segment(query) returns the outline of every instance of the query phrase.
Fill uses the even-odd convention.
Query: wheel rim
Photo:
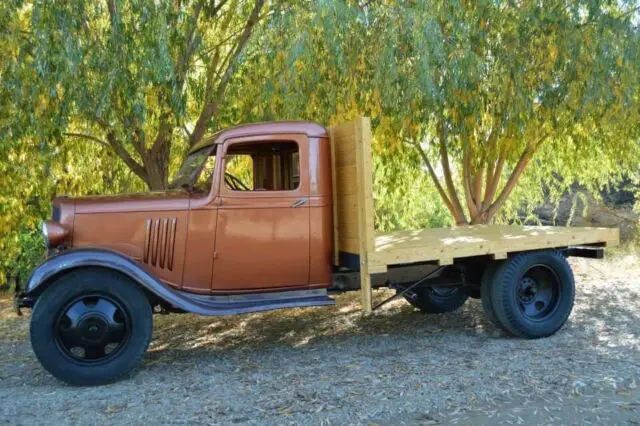
[[[56,344],[63,354],[75,363],[84,364],[93,364],[107,362],[115,357],[127,343],[131,333],[131,320],[127,312],[117,300],[110,296],[99,294],[89,294],[74,299],[63,308],[58,316],[55,327]]]
[[[534,265],[527,271],[518,284],[518,290],[516,296],[519,308],[526,318],[535,321],[541,321],[552,315],[555,311],[559,303],[560,297],[560,281],[556,273],[550,267],[543,265]]]

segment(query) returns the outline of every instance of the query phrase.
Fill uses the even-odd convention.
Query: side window
[[[231,145],[228,149],[225,160],[225,185],[227,189],[234,191],[289,191],[296,190],[300,184],[299,146],[294,142],[270,142],[261,142],[239,143]]]

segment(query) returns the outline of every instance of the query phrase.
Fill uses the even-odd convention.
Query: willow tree
[[[289,39],[289,54],[279,59],[279,72],[268,80],[283,101],[267,104],[266,109],[278,109],[282,115],[321,117],[330,122],[334,118],[366,113],[374,118],[379,153],[410,158],[397,142],[402,141],[421,156],[425,171],[457,224],[492,222],[527,173],[540,194],[541,185],[562,180],[564,188],[575,181],[595,188],[638,168],[640,131],[640,56],[639,11],[637,3],[598,0],[509,1],[457,1],[317,2],[316,8],[292,17],[284,24],[295,35]]]
[[[441,197],[458,224],[490,222],[504,204],[528,167],[536,160],[539,168],[551,163],[554,157],[565,156],[564,167],[579,168],[587,164],[611,168],[592,173],[615,172],[615,168],[637,169],[640,113],[640,37],[636,26],[638,9],[632,4],[592,1],[506,2],[480,1],[476,2],[422,4],[383,13],[392,25],[386,25],[384,55],[394,60],[381,63],[387,85],[398,90],[387,97],[389,110],[401,120],[399,126],[405,138],[418,150]],[[545,167],[550,176],[564,172]]]
[[[268,20],[269,12],[264,0],[197,0],[173,2],[129,1],[116,0],[98,1],[73,0],[47,2],[13,1],[18,13],[27,17],[31,24],[29,30],[19,35],[21,45],[30,51],[32,78],[22,81],[22,93],[31,94],[28,112],[37,116],[40,110],[49,110],[55,118],[55,125],[45,136],[69,141],[75,139],[111,150],[151,189],[163,189],[167,186],[171,153],[177,140],[186,140],[188,146],[197,143],[215,122],[218,111],[225,102],[225,95],[238,69],[248,55],[247,46],[255,29]],[[48,127],[47,121],[34,120],[37,127]]]

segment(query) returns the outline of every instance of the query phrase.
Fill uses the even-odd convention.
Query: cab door
[[[308,141],[306,135],[286,134],[231,139],[224,142],[216,234],[212,288],[213,292],[230,292],[248,290],[269,290],[299,288],[309,286],[309,264],[310,258],[309,235],[310,222],[308,165],[300,160],[308,158]]]

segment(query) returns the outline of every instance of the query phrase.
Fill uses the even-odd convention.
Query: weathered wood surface
[[[475,225],[452,228],[439,228],[408,231],[377,235],[375,239],[375,251],[369,257],[369,268],[372,273],[385,271],[388,265],[433,261],[443,264],[451,264],[454,259],[474,256],[489,255],[496,259],[505,259],[509,253],[531,250],[595,244],[603,244],[610,247],[619,244],[619,230],[614,228],[578,227],[554,227],[503,225]]]

